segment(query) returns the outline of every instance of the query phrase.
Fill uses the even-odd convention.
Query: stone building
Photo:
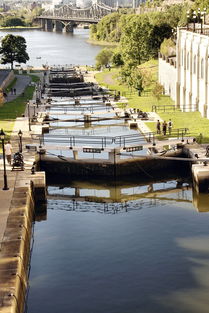
[[[209,118],[209,73],[208,69],[209,45],[209,29],[205,28],[201,29],[196,28],[195,31],[180,28],[177,32],[176,57],[176,62],[171,62],[170,58],[160,55],[159,62],[159,81],[164,87],[166,94],[170,95],[175,102],[176,106],[180,107],[183,111],[199,111],[203,117]]]

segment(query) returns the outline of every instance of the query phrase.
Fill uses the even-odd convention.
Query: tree
[[[170,38],[172,35],[172,28],[169,24],[165,23],[161,23],[160,25],[155,25],[152,30],[149,42],[149,50],[150,56],[155,57],[157,57],[157,54],[161,44],[163,42],[164,38]]]
[[[137,66],[150,58],[150,45],[149,43],[151,39],[151,32],[153,28],[148,19],[147,16],[141,15],[128,15],[123,17],[121,21],[123,30],[120,43],[120,48],[122,53],[122,57],[125,63],[130,61],[135,62]]]
[[[120,52],[115,50],[113,53],[112,57],[112,61],[113,65],[118,66],[124,65],[124,63]]]
[[[175,44],[172,39],[172,38],[167,39],[165,38],[160,47],[160,51],[163,55],[168,56],[172,56],[176,54],[176,48]]]
[[[28,54],[26,51],[26,42],[24,37],[19,36],[15,36],[11,34],[9,34],[2,39],[2,45],[0,49],[0,54],[2,55],[1,62],[3,64],[11,63],[11,69],[13,69],[13,64],[14,62],[21,63],[26,63],[26,61],[30,59],[29,58]]]
[[[105,67],[110,63],[113,52],[111,49],[105,48],[101,50],[96,57],[96,67],[98,68],[102,66],[106,66]]]
[[[141,94],[144,88],[143,87],[143,77],[141,73],[138,69],[139,68],[135,68],[132,72],[132,86],[136,89],[138,90],[138,95],[141,96]]]
[[[2,25],[2,26],[6,27],[17,26],[25,26],[25,23],[23,19],[16,17],[9,17],[5,19]]]
[[[164,90],[163,86],[161,84],[157,82],[156,82],[154,87],[152,91],[153,96],[156,97],[157,101],[159,101],[161,97]]]

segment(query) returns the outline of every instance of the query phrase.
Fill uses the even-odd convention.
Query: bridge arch
[[[74,8],[69,5],[64,5],[59,8],[57,8],[52,11],[47,11],[42,15],[36,18],[41,21],[42,27],[46,30],[50,30],[53,28],[53,24],[60,25],[60,21],[64,25],[64,29],[70,32],[72,31],[73,25],[81,23],[89,24],[94,23],[98,23],[102,17],[103,17],[117,10],[103,4],[94,3],[89,7],[82,9]],[[61,31],[61,25],[54,28]]]

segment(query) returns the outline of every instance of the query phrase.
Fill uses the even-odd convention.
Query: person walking
[[[162,127],[163,135],[166,136],[167,130],[167,124],[165,120],[162,125]]]
[[[8,164],[11,165],[12,155],[12,146],[9,140],[5,145],[5,154]]]
[[[14,88],[13,91],[14,95],[16,95],[16,88]]]
[[[157,129],[157,134],[160,134],[161,132],[161,124],[159,120],[157,120],[156,131]]]
[[[173,124],[170,118],[168,124],[168,129],[169,135],[171,135],[171,131],[172,131]]]

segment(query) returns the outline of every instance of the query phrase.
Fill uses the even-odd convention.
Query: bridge
[[[105,16],[117,10],[104,4],[94,3],[89,7],[82,9],[78,9],[68,5],[64,5],[60,7],[53,10],[44,11],[44,15],[39,16],[38,15],[36,19],[41,23],[41,27],[45,30],[48,31],[69,32],[73,32],[73,28],[80,24],[96,24]]]

